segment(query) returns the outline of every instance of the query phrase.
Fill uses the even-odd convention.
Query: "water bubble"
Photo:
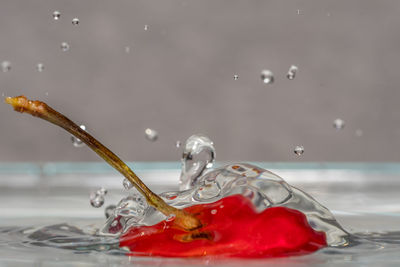
[[[9,72],[11,69],[11,62],[7,61],[2,61],[1,65],[3,73],[4,72]]]
[[[147,128],[145,131],[145,133],[146,139],[153,142],[157,140],[158,138],[158,132],[153,129]]]
[[[76,147],[81,147],[85,145],[82,141],[74,136],[71,136],[71,140],[75,148]],[[85,125],[80,125],[80,127],[82,130],[86,130],[86,129]]]
[[[359,137],[363,136],[363,130],[359,129],[358,128],[355,132],[355,134],[358,138]]]
[[[272,84],[274,81],[274,77],[273,73],[269,70],[262,70],[261,74],[261,78],[263,82],[263,83],[268,84]]]
[[[38,72],[42,72],[44,69],[44,64],[42,63],[38,63],[37,66],[37,70]]]
[[[61,48],[64,52],[69,50],[70,49],[70,45],[66,42],[62,42],[61,44]]]
[[[105,200],[104,201],[104,196],[100,194],[97,193],[99,192],[94,192],[90,194],[90,203],[94,208],[98,208],[102,206],[103,205]]]
[[[125,178],[123,181],[123,185],[126,190],[128,190],[132,188],[133,186],[131,182]]]
[[[74,25],[78,25],[80,21],[79,20],[78,18],[73,18],[72,21],[73,26]]]
[[[294,153],[299,156],[303,154],[304,152],[304,147],[302,146],[296,146],[294,149]]]
[[[58,11],[54,11],[53,14],[53,19],[55,20],[59,20],[61,15],[62,14]]]
[[[236,74],[233,76],[234,80],[238,80],[239,79],[239,75]]]
[[[178,140],[178,142],[177,140],[175,144],[176,148],[180,148],[181,146],[181,141]]]
[[[146,32],[149,28],[149,25],[146,24],[144,27],[144,29]]]
[[[287,74],[287,78],[290,80],[293,80],[295,77],[298,70],[298,67],[294,65],[292,65],[289,69]]]
[[[345,127],[345,123],[342,119],[338,118],[336,119],[335,119],[333,123],[333,127],[338,130],[340,130],[344,128]]]
[[[105,214],[106,218],[109,218],[112,214],[113,216],[114,211],[116,207],[115,205],[110,205],[108,206],[107,206],[105,210]]]
[[[130,53],[130,46],[126,46],[125,49],[125,53],[128,53],[126,54]]]

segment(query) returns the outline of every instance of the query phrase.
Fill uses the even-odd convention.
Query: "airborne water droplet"
[[[176,141],[176,145],[175,143],[176,148],[180,148],[181,146],[181,141],[177,140],[179,141]]]
[[[234,80],[238,80],[239,79],[239,75],[236,74],[232,77],[234,77]]]
[[[44,64],[42,63],[38,63],[37,66],[37,71],[39,72],[43,72],[44,68]]]
[[[144,27],[144,29],[146,32],[149,28],[150,27],[146,24]]]
[[[359,137],[363,136],[363,130],[359,129],[358,128],[355,132],[355,134],[358,138]]]
[[[335,119],[333,123],[333,127],[338,130],[340,130],[344,128],[345,127],[345,123],[342,119],[338,118],[336,119]]]
[[[7,61],[2,61],[1,65],[2,69],[3,72],[7,72],[11,70],[11,62]]]
[[[295,77],[298,70],[298,67],[294,65],[292,65],[289,69],[287,74],[287,78],[290,80],[293,80]]]
[[[94,192],[90,194],[90,202],[91,206],[95,207],[93,208],[98,208],[102,206],[104,203],[104,196],[100,194],[97,193],[99,192]]]
[[[294,153],[299,156],[303,154],[304,152],[304,147],[302,146],[296,146],[294,149]]]
[[[102,187],[100,188],[96,191],[97,194],[102,195],[103,195],[103,196],[107,194],[108,191],[106,191],[108,190]]]
[[[71,140],[75,148],[76,147],[81,147],[85,145],[82,141],[74,136],[71,136]],[[80,125],[80,127],[82,130],[86,130],[86,129],[85,125]]]
[[[62,14],[58,11],[54,11],[53,14],[53,19],[55,20],[59,20],[61,15]]]
[[[263,83],[268,84],[272,84],[274,81],[274,77],[273,73],[269,70],[262,70],[261,74],[261,78],[263,82]]]
[[[73,18],[72,21],[73,26],[74,25],[78,25],[80,21],[79,20],[78,18]]]
[[[128,53],[126,54],[130,53],[130,46],[126,46],[125,49],[125,53]]]
[[[147,128],[145,131],[145,133],[146,139],[153,142],[157,140],[158,138],[158,132],[153,129]]]
[[[69,44],[66,42],[62,42],[61,44],[61,48],[64,52],[69,50],[70,48]]]
[[[126,190],[128,190],[132,188],[133,186],[131,182],[125,178],[123,181],[123,185]]]

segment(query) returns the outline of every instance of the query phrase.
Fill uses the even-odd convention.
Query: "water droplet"
[[[104,203],[104,196],[99,194],[98,193],[98,192],[94,192],[90,194],[90,203],[93,207],[97,208],[101,207]]]
[[[176,145],[175,143],[176,148],[180,148],[181,146],[181,141],[177,140],[179,141],[176,141]]]
[[[125,178],[123,181],[123,185],[126,190],[128,190],[132,188],[133,186],[131,182]]]
[[[269,70],[263,70],[261,73],[261,77],[262,81],[266,84],[272,84],[274,81],[274,77],[273,73]]]
[[[152,129],[148,128],[145,131],[145,133],[146,139],[153,142],[157,140],[158,138],[158,132]]]
[[[76,147],[81,147],[85,145],[82,141],[74,136],[71,136],[71,140],[75,148]],[[80,127],[82,130],[86,130],[86,129],[85,125],[80,125]]]
[[[100,188],[96,191],[97,194],[102,195],[103,195],[103,196],[107,194],[108,191],[106,191],[108,190],[102,187]]]
[[[125,49],[125,53],[128,53],[126,54],[130,53],[130,46],[126,46]]]
[[[3,97],[5,97],[5,93],[3,91],[2,96]]]
[[[233,76],[234,80],[238,80],[239,79],[239,75],[236,74]]]
[[[108,206],[107,206],[105,210],[105,214],[106,218],[109,218],[112,214],[113,216],[114,211],[116,207],[115,205],[110,205]]]
[[[49,94],[49,92],[45,92],[45,95],[48,96]]]
[[[2,61],[1,65],[3,73],[4,72],[9,72],[11,69],[11,62],[7,61]]]
[[[59,20],[61,15],[62,14],[58,11],[54,11],[53,14],[53,19],[55,20]]]
[[[300,15],[300,9],[298,9],[297,12],[298,15]]]
[[[359,137],[363,136],[363,130],[359,129],[358,128],[355,132],[355,134],[358,138]]]
[[[44,64],[42,63],[38,63],[37,66],[37,71],[39,72],[43,72],[44,68]]]
[[[289,69],[287,74],[287,78],[290,80],[293,80],[295,77],[298,70],[298,67],[294,65],[292,65]]]
[[[294,153],[299,156],[303,154],[304,152],[304,147],[302,146],[296,146],[294,149]]]
[[[149,25],[146,24],[144,27],[144,29],[146,32],[149,28]]]
[[[335,119],[333,123],[333,127],[338,130],[340,130],[344,128],[345,127],[345,123],[342,119],[338,118],[336,119]]]
[[[78,25],[80,21],[79,20],[78,18],[73,18],[72,21],[73,26],[74,25]]]
[[[69,44],[66,42],[62,42],[61,44],[61,48],[64,52],[69,50],[70,48]]]
[[[213,215],[217,214],[217,210],[216,209],[212,209],[214,210],[211,210],[211,214],[213,214]]]

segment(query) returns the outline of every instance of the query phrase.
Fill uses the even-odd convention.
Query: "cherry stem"
[[[23,113],[27,113],[50,122],[64,129],[83,142],[101,157],[109,164],[117,170],[131,182],[140,193],[144,195],[149,204],[167,216],[175,216],[175,221],[176,226],[184,230],[191,231],[199,228],[202,226],[200,221],[195,216],[184,211],[173,207],[167,204],[156,194],[151,191],[139,178],[119,157],[84,130],[65,116],[50,107],[46,103],[39,101],[33,101],[29,100],[24,96],[19,96],[15,97],[6,97],[5,102],[13,106],[14,110]]]

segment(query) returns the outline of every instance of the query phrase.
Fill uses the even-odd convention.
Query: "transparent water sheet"
[[[342,264],[358,266],[393,264],[400,262],[399,254],[400,246],[390,246],[390,242],[399,244],[400,216],[400,164],[394,163],[252,163],[261,167],[272,171],[284,178],[287,182],[309,193],[321,203],[330,209],[341,224],[348,231],[373,240],[386,240],[378,247],[359,247],[340,249],[325,249],[311,255],[280,259],[246,260],[246,264],[277,264],[282,266],[291,265],[300,266]],[[104,209],[108,204],[114,204],[126,194],[122,187],[122,177],[110,167],[102,163],[1,163],[0,168],[0,226],[2,230],[12,227],[16,228],[66,223],[86,229],[94,229],[105,222]],[[242,260],[222,260],[216,261],[204,259],[174,259],[127,257],[118,253],[103,252],[99,249],[81,254],[71,250],[27,245],[15,235],[1,233],[0,252],[0,264],[5,265],[26,265],[45,266],[82,264],[82,266],[118,266],[133,262],[137,265],[156,265],[164,264],[175,266],[191,264],[196,265],[243,265]],[[131,166],[155,192],[177,190],[180,171],[180,162],[155,162],[153,163],[132,163]],[[103,208],[95,209],[90,206],[88,196],[90,191],[101,186],[106,187],[109,191]]]

